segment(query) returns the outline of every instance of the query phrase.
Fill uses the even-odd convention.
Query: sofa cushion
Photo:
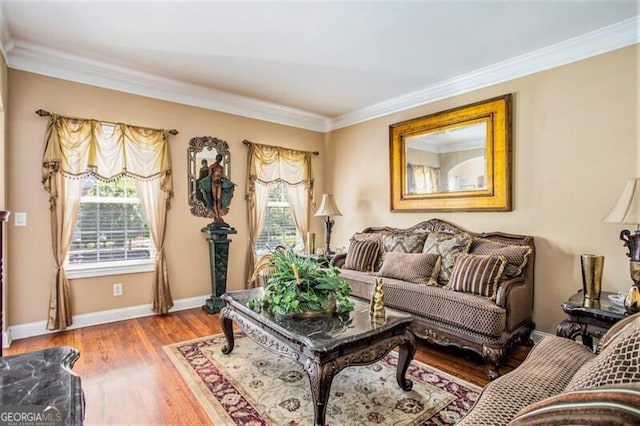
[[[450,278],[455,262],[456,255],[468,252],[472,239],[471,235],[464,233],[453,234],[441,233],[436,232],[428,235],[424,244],[423,252],[438,254],[442,257],[442,263],[440,272],[438,278],[439,285],[446,285]]]
[[[495,300],[497,287],[500,281],[507,261],[504,256],[459,254],[456,258],[455,264],[447,287],[455,291],[476,294]]]
[[[375,262],[378,256],[380,248],[380,241],[373,239],[359,241],[351,239],[343,268],[369,272],[373,270]]]
[[[566,391],[571,391],[608,385],[614,385],[623,383],[640,382],[640,316],[634,315],[632,320],[603,347],[597,357],[586,364],[578,371],[567,386]]]
[[[390,278],[383,278],[385,306],[398,309],[421,317],[485,336],[500,338],[504,332],[506,321],[506,311],[491,301],[471,294],[455,292],[440,286],[432,286],[418,285],[404,281]],[[375,280],[378,276],[361,272],[342,269],[339,277],[348,281],[351,286],[353,296],[366,299],[370,298]]]
[[[473,238],[469,251],[470,254],[486,255],[501,255],[505,257],[507,262],[504,272],[504,278],[510,278],[521,275],[524,267],[525,267],[532,252],[532,247],[525,245],[512,245],[499,242],[484,238]]]
[[[441,257],[436,254],[414,253],[390,252],[385,255],[384,263],[377,275],[388,278],[393,278],[418,284],[431,285],[437,285],[437,277],[440,269]]]
[[[640,398],[640,383],[631,383],[623,385],[609,386],[592,389],[562,393],[530,405],[521,410],[509,425],[612,425],[625,425],[640,424],[640,412],[638,405]]]
[[[544,338],[535,345],[523,363],[514,370],[490,382],[483,390],[473,409],[456,425],[463,426],[480,426],[505,425],[524,407],[562,392],[571,378],[580,367],[595,356],[586,346],[572,340],[555,336],[549,336]]]

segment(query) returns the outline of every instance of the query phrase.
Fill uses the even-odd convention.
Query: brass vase
[[[583,287],[583,294],[585,306],[590,306],[599,301],[601,292],[602,275],[604,262],[604,256],[589,254],[581,254],[581,264]]]

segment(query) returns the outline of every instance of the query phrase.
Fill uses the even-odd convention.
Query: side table
[[[564,312],[568,314],[568,318],[561,322],[557,327],[556,335],[574,340],[580,334],[583,344],[593,350],[593,338],[600,339],[610,327],[626,315],[625,308],[614,304],[609,300],[608,296],[616,293],[602,291],[599,303],[592,307],[586,307],[583,303],[583,293],[581,289],[561,305]]]
[[[70,347],[62,346],[16,355],[8,356],[0,358],[0,412],[14,411],[18,410],[23,413],[35,411],[43,416],[44,423],[36,421],[28,424],[51,424],[82,425],[84,420],[84,397],[81,385],[81,379],[70,370],[80,355],[78,351]]]

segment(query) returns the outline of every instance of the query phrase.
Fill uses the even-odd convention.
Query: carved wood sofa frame
[[[498,342],[486,342],[471,333],[466,334],[444,324],[412,313],[414,319],[410,328],[417,337],[442,346],[452,346],[477,353],[485,359],[487,375],[491,380],[499,376],[499,365],[502,358],[517,341],[529,346],[533,344],[529,334],[536,328],[532,319],[533,309],[535,254],[534,240],[532,236],[519,235],[500,232],[490,232],[476,233],[468,231],[450,223],[439,219],[431,219],[405,229],[386,227],[367,227],[361,233],[441,233],[456,234],[464,232],[476,237],[512,245],[528,245],[532,251],[520,275],[502,282],[498,289],[496,304],[503,307],[506,312],[506,322],[505,329]],[[344,265],[345,253],[335,257],[332,263],[338,266]]]

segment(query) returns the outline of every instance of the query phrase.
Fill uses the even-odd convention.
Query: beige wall
[[[628,262],[618,234],[622,226],[601,222],[619,195],[625,180],[640,173],[638,88],[639,46],[634,46],[555,69],[359,124],[322,135],[317,133],[11,70],[0,64],[4,104],[7,108],[7,180],[0,182],[0,191],[6,190],[7,210],[28,212],[28,227],[19,229],[9,224],[8,291],[9,325],[45,320],[53,268],[47,197],[40,183],[40,164],[46,120],[33,114],[39,107],[57,113],[163,128],[177,128],[181,133],[172,139],[175,194],[167,228],[167,254],[174,300],[210,293],[207,245],[199,230],[210,221],[191,216],[187,205],[186,182],[186,151],[189,139],[195,136],[214,136],[229,142],[232,159],[232,180],[238,185],[227,221],[239,230],[231,243],[229,289],[241,288],[247,237],[245,203],[246,147],[240,143],[244,139],[322,152],[314,161],[317,196],[326,190],[333,192],[344,215],[335,219],[332,246],[346,246],[350,234],[370,225],[390,225],[405,227],[436,216],[475,231],[498,230],[535,236],[537,249],[535,314],[537,329],[552,333],[564,316],[559,304],[580,287],[579,254],[588,252],[606,255],[603,289],[626,291],[629,285]],[[389,213],[388,126],[393,123],[505,94],[513,92],[514,178],[514,210],[506,213]],[[71,281],[73,309],[76,314],[151,303],[151,274],[132,274]],[[111,296],[112,282],[124,283],[124,297]],[[312,220],[315,233],[322,234],[320,221]]]
[[[614,204],[624,185],[626,179],[637,175],[638,143],[638,57],[640,49],[637,45],[558,68],[338,130],[326,136],[326,172],[343,217],[336,218],[333,241],[339,246],[345,246],[351,234],[367,226],[391,225],[403,228],[433,217],[445,219],[475,232],[497,230],[534,236],[537,249],[534,318],[538,330],[554,333],[556,325],[565,317],[559,304],[581,287],[579,257],[580,253],[597,253],[606,256],[603,283],[604,290],[626,291],[630,284],[626,251],[618,237],[621,225],[601,223],[602,219]],[[511,213],[444,213],[440,212],[390,213],[388,126],[401,121],[506,94],[513,93],[513,133],[514,207]]]
[[[231,237],[228,289],[239,289],[243,287],[247,241],[245,190],[247,147],[241,143],[245,139],[256,142],[322,152],[314,161],[317,195],[322,193],[324,178],[323,134],[318,133],[89,86],[10,69],[9,73],[8,168],[8,204],[11,211],[28,212],[28,226],[23,228],[9,227],[10,245],[8,303],[10,308],[9,325],[23,324],[46,319],[50,285],[53,277],[53,267],[47,195],[41,184],[41,159],[47,119],[38,117],[34,112],[39,108],[66,115],[117,121],[143,126],[179,130],[179,135],[172,137],[171,142],[175,196],[168,217],[167,232],[165,244],[173,297],[179,299],[210,294],[210,285],[207,242],[199,230],[212,220],[191,216],[187,202],[187,149],[190,138],[198,136],[213,136],[229,142],[231,157],[231,180],[238,185],[226,221],[239,231]],[[73,313],[79,314],[151,303],[151,272],[98,278],[71,280]],[[123,283],[124,296],[112,297],[112,285],[115,281]],[[316,232],[321,232],[321,222],[317,220],[312,223]]]

